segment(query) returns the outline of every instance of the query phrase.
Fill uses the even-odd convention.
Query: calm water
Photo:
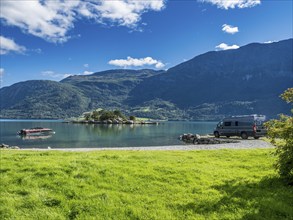
[[[183,143],[177,139],[182,133],[190,133],[207,134],[212,132],[217,122],[164,122],[158,125],[92,125],[80,124],[62,123],[61,121],[35,120],[0,120],[0,143],[4,143],[11,146],[14,145],[24,148],[45,148],[49,147],[56,148],[71,148],[94,147],[120,147],[143,146],[175,145]],[[36,139],[24,139],[16,135],[17,131],[24,128],[30,128],[32,127],[44,127],[53,129],[56,133],[51,136],[44,137]]]

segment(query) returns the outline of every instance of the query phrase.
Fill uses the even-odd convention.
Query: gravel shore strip
[[[253,140],[255,139],[242,140],[236,139],[240,142],[239,143],[235,143],[215,144],[194,144],[196,145],[190,144],[180,145],[158,146],[153,146],[131,147],[124,147],[92,148],[27,148],[23,149],[23,148],[20,150],[46,150],[44,151],[53,150],[61,151],[76,152],[99,151],[108,150],[126,150],[135,151],[158,150],[205,150],[228,149],[248,149],[267,148],[271,148],[275,147],[271,144],[262,140]]]

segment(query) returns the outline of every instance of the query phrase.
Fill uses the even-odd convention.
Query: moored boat
[[[51,129],[49,128],[35,127],[36,128],[22,129],[19,131],[18,130],[18,135],[24,136],[29,135],[33,135],[37,136],[44,135],[54,134],[55,132]]]

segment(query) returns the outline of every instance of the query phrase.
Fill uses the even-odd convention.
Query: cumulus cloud
[[[262,43],[267,44],[273,43],[278,41],[267,41]]]
[[[164,0],[148,1],[123,0],[115,1],[89,1],[77,0],[73,1],[53,0],[55,1],[47,0],[23,0],[21,1],[0,1],[1,12],[0,17],[2,22],[7,25],[18,27],[26,33],[42,38],[50,42],[62,43],[69,40],[68,31],[74,27],[74,23],[77,19],[86,18],[99,23],[114,24],[131,28],[136,27],[141,18],[142,14],[150,10],[159,11],[163,9],[165,4]]]
[[[149,10],[159,11],[163,9],[164,5],[164,0],[150,1],[143,1],[127,0],[123,0],[121,1],[101,1],[100,4],[94,6],[94,11],[98,12],[99,15],[102,20],[108,20],[113,21],[121,25],[130,27],[135,26],[137,22],[141,20],[141,14],[146,11]]]
[[[152,58],[153,57],[137,58],[133,58],[129,56],[127,59],[120,59],[110,60],[108,63],[111,65],[113,65],[126,68],[127,67],[132,67],[130,66],[137,67],[141,67],[147,65],[149,66],[154,65],[157,69],[162,68],[166,65],[162,63],[162,62]]]
[[[43,71],[41,72],[42,76],[43,76],[54,79],[59,80],[66,78],[70,76],[77,75],[89,75],[94,73],[95,72],[89,71],[85,71],[81,73],[75,74],[71,74],[65,73],[67,74],[57,73],[56,72],[49,70],[45,71]]]
[[[80,75],[89,75],[94,73],[95,72],[89,71],[85,71]]]
[[[10,52],[23,53],[26,51],[26,48],[15,43],[14,40],[7,38],[3,36],[0,36],[0,55],[2,55],[10,53]]]
[[[47,71],[42,71],[42,75],[48,77],[56,79],[62,79],[70,76],[73,74],[64,74],[56,73],[53,71],[49,70]]]
[[[210,3],[215,5],[219,8],[228,10],[227,9],[241,8],[253,7],[257,5],[261,4],[261,0],[200,0],[198,1]]]
[[[24,0],[20,1],[1,1],[1,17],[5,24],[18,27],[25,32],[33,35],[39,37],[43,38],[49,41],[56,42],[65,42],[68,38],[66,35],[67,31],[73,27],[73,22],[75,18],[74,7],[78,7],[79,1],[69,1],[63,2],[58,0],[56,1],[33,1]]]
[[[4,68],[0,68],[0,83],[2,83],[3,82],[2,78],[4,74]],[[2,87],[1,84],[0,87]]]
[[[238,32],[239,32],[238,27],[235,27],[231,25],[225,24],[223,25],[222,26],[222,31],[223,31],[230,34],[234,34]]]
[[[83,66],[86,68],[90,67],[89,66],[89,64],[84,64]]]
[[[222,43],[218,45],[215,47],[217,50],[228,50],[233,49],[237,49],[240,47],[237,45],[227,45],[226,43]]]

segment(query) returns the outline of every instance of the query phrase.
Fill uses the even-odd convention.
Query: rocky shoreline
[[[20,149],[20,147],[16,146],[12,146],[5,144],[2,143],[0,146],[0,149]]]
[[[179,140],[183,141],[185,143],[202,144],[217,144],[234,143],[238,143],[239,141],[234,139],[230,139],[216,138],[212,136],[208,135],[204,136],[200,136],[199,134],[193,134],[187,133],[189,134],[184,134],[179,137]]]

